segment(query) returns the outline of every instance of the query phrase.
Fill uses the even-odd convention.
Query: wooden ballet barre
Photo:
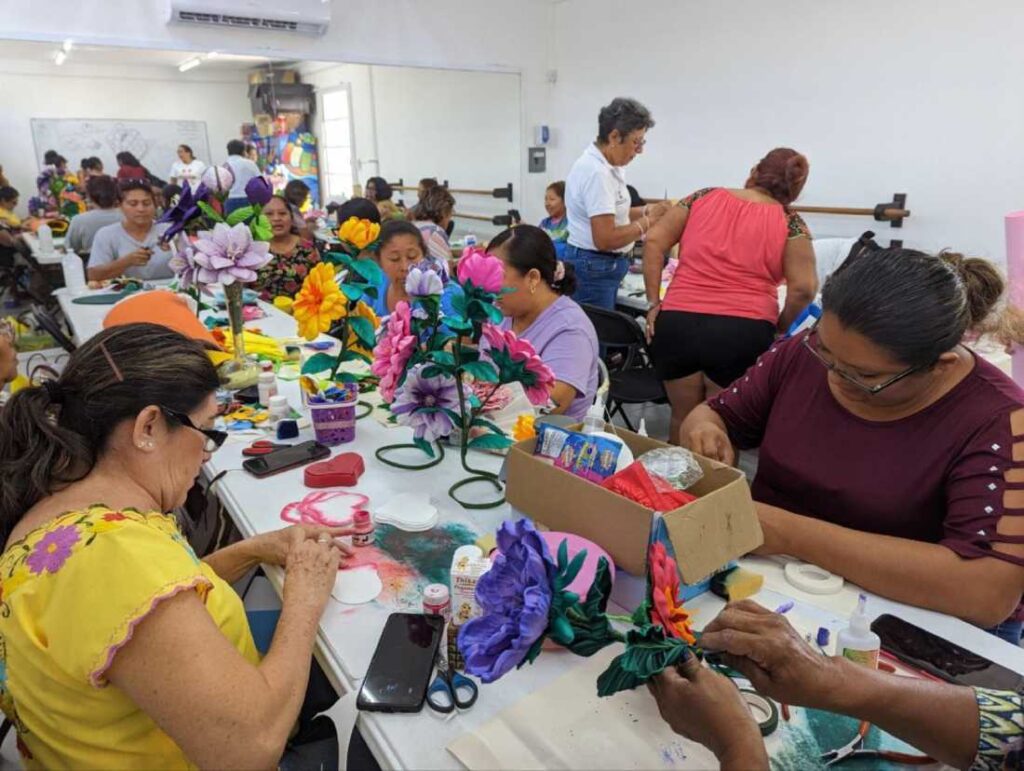
[[[517,210],[509,210],[506,214],[491,216],[475,214],[469,214],[456,212],[453,216],[456,218],[487,222],[493,225],[498,226],[509,227],[514,223],[518,224],[521,219]]]
[[[878,204],[873,208],[846,207],[804,206],[791,206],[791,210],[801,213],[861,216],[871,216],[877,221],[890,222],[892,227],[902,227],[903,220],[911,215],[910,209],[905,208],[907,194],[895,194],[892,201]]]
[[[504,186],[491,189],[472,189],[450,188],[448,180],[444,180],[440,185],[452,193],[471,195],[482,195],[500,199],[505,199],[511,202],[513,198],[513,185],[511,182]],[[408,186],[404,184],[404,178],[400,178],[397,183],[389,183],[393,190],[397,190],[405,192],[417,191],[419,187]]]

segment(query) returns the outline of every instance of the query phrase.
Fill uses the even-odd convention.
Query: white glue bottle
[[[870,630],[870,625],[866,612],[866,595],[860,594],[856,610],[851,614],[849,626],[841,630],[837,636],[836,650],[839,655],[856,663],[864,665],[872,669],[877,669],[881,642],[879,636]]]
[[[591,434],[603,432],[606,427],[604,405],[600,396],[597,396],[593,405],[589,407],[582,424],[582,433],[587,434]]]

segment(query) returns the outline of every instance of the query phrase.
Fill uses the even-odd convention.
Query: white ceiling
[[[70,64],[99,66],[160,67],[175,69],[184,61],[197,56],[202,60],[201,69],[222,72],[243,72],[273,61],[265,57],[221,54],[210,57],[208,53],[197,54],[179,51],[169,51],[100,46],[78,46],[74,44],[65,63]],[[60,44],[24,41],[0,40],[0,58],[37,62],[52,62],[55,55],[60,48]]]

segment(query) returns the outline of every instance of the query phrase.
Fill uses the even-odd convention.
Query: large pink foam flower
[[[411,309],[407,301],[402,301],[397,304],[381,334],[374,351],[374,360],[370,370],[380,378],[379,390],[383,400],[389,404],[393,402],[397,385],[416,346],[417,340],[411,329]]]
[[[511,330],[505,330],[495,324],[485,324],[482,329],[483,337],[487,344],[488,350],[487,354],[498,369],[502,382],[521,382],[528,398],[533,405],[546,405],[555,383],[555,377],[553,372],[536,353],[535,349],[527,340],[520,338]]]
[[[219,284],[226,286],[236,282],[249,283],[256,280],[258,270],[267,264],[273,257],[269,250],[269,242],[254,241],[248,227],[240,223],[230,227],[224,223],[217,223],[212,231],[201,231],[194,247],[194,260],[199,269],[196,277],[199,284]]]
[[[458,263],[457,276],[460,284],[472,283],[473,287],[495,294],[501,291],[504,277],[504,265],[500,259],[489,254],[479,247],[470,247],[463,254]]]

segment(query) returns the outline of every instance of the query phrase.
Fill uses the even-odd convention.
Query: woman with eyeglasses
[[[765,537],[760,554],[788,554],[840,575],[870,591],[898,601],[947,613],[989,629],[1018,616],[1024,577],[1024,392],[1005,373],[976,355],[961,342],[968,331],[1002,328],[1009,338],[1023,338],[1015,311],[994,312],[1005,287],[1000,275],[987,261],[894,248],[860,253],[835,272],[824,285],[822,319],[813,331],[773,345],[745,374],[685,419],[681,434],[691,450],[732,464],[734,448],[761,448],[757,474],[752,487]],[[1007,638],[1019,643],[1021,624],[1015,620],[1001,630]]]
[[[0,706],[17,729],[22,756],[29,768],[90,768],[277,767],[303,703],[318,622],[348,550],[333,538],[351,531],[298,526],[249,538],[198,560],[179,530],[172,512],[183,503],[204,462],[227,438],[215,428],[217,375],[202,345],[164,327],[140,323],[105,329],[74,352],[58,380],[17,392],[0,413],[0,532],[5,543],[0,568]],[[285,568],[282,611],[269,652],[260,660],[241,601],[230,584],[261,563]]]

